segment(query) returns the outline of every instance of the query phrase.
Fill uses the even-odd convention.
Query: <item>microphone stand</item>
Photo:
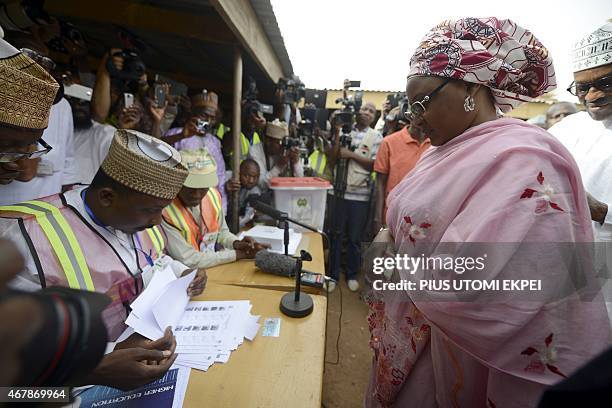
[[[290,317],[298,318],[307,316],[311,314],[313,310],[314,304],[312,297],[306,293],[301,293],[301,278],[303,261],[312,261],[312,256],[307,251],[301,250],[300,256],[296,258],[296,263],[294,271],[296,279],[295,286],[295,290],[286,294],[281,298],[280,307],[281,312]],[[289,242],[289,221],[312,231],[324,233],[310,226],[288,217],[287,213],[281,212],[278,217],[279,223],[283,223],[284,235],[283,242],[285,255],[289,256],[288,250]]]
[[[296,282],[295,291],[286,294],[281,298],[280,307],[281,312],[290,317],[298,318],[307,316],[311,314],[313,310],[314,304],[311,296],[301,292],[301,283],[302,263],[304,260],[308,261],[312,260],[312,256],[307,251],[301,250],[300,257],[297,256],[295,270]]]
[[[312,297],[305,293],[301,293],[301,283],[302,265],[303,261],[312,261],[312,256],[306,251],[302,250],[299,257],[296,257],[296,263],[294,271],[296,278],[295,290],[284,295],[281,300],[280,309],[284,314],[290,317],[305,317],[312,313],[314,304]],[[283,224],[284,233],[283,242],[285,255],[289,256],[288,250],[289,244],[289,222],[299,225],[307,229],[320,234],[329,242],[327,235],[322,231],[289,217],[287,213],[279,211],[258,200],[252,202],[253,207]]]

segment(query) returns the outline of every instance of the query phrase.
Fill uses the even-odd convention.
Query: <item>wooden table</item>
[[[247,407],[264,407],[321,408],[325,347],[326,307],[327,298],[318,294],[311,294],[314,302],[313,314],[301,319],[295,319],[284,316],[280,311],[279,304],[283,293],[294,288],[294,279],[267,274],[257,270],[253,261],[242,261],[208,269],[208,283],[203,295],[195,300],[249,300],[253,306],[251,314],[261,316],[259,321],[262,325],[265,318],[281,317],[280,337],[263,337],[261,328],[253,342],[246,341],[232,352],[228,362],[224,364],[215,364],[206,371],[192,370],[184,403],[184,407]],[[307,249],[313,257],[313,261],[304,263],[304,269],[324,274],[323,250],[321,237],[314,233],[305,233],[299,249]]]
[[[324,360],[326,312],[326,297],[313,294],[314,308],[313,314],[301,319],[295,319],[284,316],[279,309],[279,303],[282,295],[279,291],[219,284],[209,282],[203,295],[196,300],[250,300],[253,306],[252,315],[261,315],[260,324],[267,317],[281,317],[280,337],[263,337],[260,330],[253,342],[245,341],[236,351],[232,352],[229,361],[224,364],[215,364],[207,371],[192,370],[183,407],[267,407],[301,407],[320,408],[321,403]]]
[[[295,283],[295,279],[287,277],[279,276],[263,272],[254,266],[254,260],[243,260],[236,262],[207,269],[208,282],[273,290],[288,291],[293,290]],[[325,274],[322,239],[320,235],[316,233],[303,233],[303,237],[298,250],[305,249],[312,255],[313,260],[308,262],[303,262],[303,269],[313,272]],[[304,291],[311,293],[320,294],[320,291],[310,287],[302,286]]]

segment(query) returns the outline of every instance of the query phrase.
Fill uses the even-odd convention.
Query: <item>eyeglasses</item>
[[[424,97],[421,101],[417,101],[413,103],[408,105],[407,109],[404,115],[407,120],[411,122],[421,118],[426,111],[426,106],[430,103],[431,99],[447,85],[452,79],[447,79],[440,85],[436,88],[429,94]]]
[[[44,56],[37,52],[33,50],[26,48],[21,48],[21,52],[33,60],[41,66],[48,72],[50,73],[55,70],[56,66],[55,62],[49,58]]]
[[[0,152],[0,163],[4,163],[13,162],[24,159],[34,159],[39,158],[51,151],[52,147],[45,142],[44,140],[40,139],[38,143],[44,147],[44,149],[26,153],[20,152]]]
[[[573,81],[567,89],[568,92],[575,96],[582,97],[588,93],[591,88],[595,88],[601,91],[606,92],[612,92],[612,75],[609,75],[596,80],[592,82],[585,83],[577,82]]]

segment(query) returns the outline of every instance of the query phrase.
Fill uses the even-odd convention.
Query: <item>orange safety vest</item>
[[[60,286],[92,291],[105,294],[111,298],[111,304],[102,312],[110,341],[114,341],[126,328],[124,323],[127,317],[129,304],[144,290],[140,271],[132,271],[106,239],[74,208],[67,203],[64,193],[36,200],[0,207],[0,230],[8,229],[11,223],[17,223],[34,260],[42,287]],[[165,247],[165,240],[159,227],[153,227],[134,236],[140,243],[142,252],[136,251],[140,268],[145,268],[148,264],[145,254],[149,254],[153,261],[163,256]],[[79,194],[76,190],[65,194]]]
[[[163,211],[162,215],[165,221],[180,231],[186,241],[196,250],[200,251],[206,248],[213,248],[221,227],[219,220],[223,215],[222,210],[222,206],[221,195],[216,188],[209,188],[208,192],[201,201],[200,206],[201,221],[202,229],[198,224],[194,218],[192,213],[186,208],[178,197],[167,207]]]

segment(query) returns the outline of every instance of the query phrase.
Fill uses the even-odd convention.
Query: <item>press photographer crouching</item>
[[[351,129],[351,114],[350,109],[337,113],[332,124],[335,134],[333,143],[327,154],[330,163],[334,168],[334,196],[331,214],[331,229],[332,233],[330,261],[330,274],[333,279],[338,280],[340,275],[342,244],[346,233],[348,233],[348,253],[345,273],[350,291],[357,291],[359,287],[357,279],[357,274],[361,257],[361,238],[367,223],[371,194],[372,179],[371,174],[378,149],[382,140],[382,134],[370,127],[374,120],[376,113],[376,107],[371,103],[365,103],[360,107],[355,119],[355,126]],[[329,286],[330,291],[335,290],[335,285],[332,281]]]
[[[271,179],[277,177],[303,177],[304,173],[303,166],[300,160],[299,151],[298,147],[288,142],[288,128],[286,122],[281,122],[276,119],[266,125],[266,131],[263,144],[252,145],[249,156],[258,163],[260,170],[259,186],[263,190],[269,190]]]

